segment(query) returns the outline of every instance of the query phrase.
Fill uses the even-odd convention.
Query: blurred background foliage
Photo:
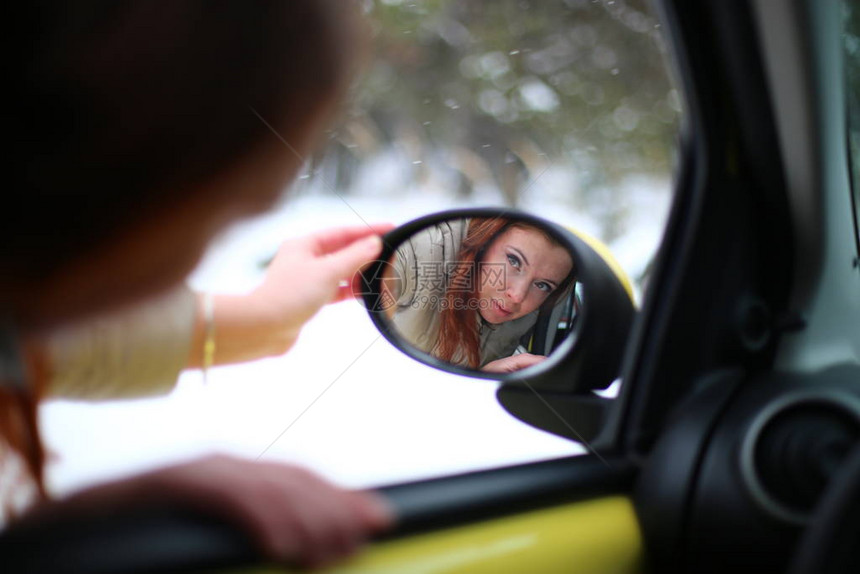
[[[577,204],[575,208],[606,211],[605,241],[621,232],[613,229],[613,211],[593,204],[613,205],[622,181],[632,175],[654,175],[669,180],[680,104],[668,76],[659,24],[644,0],[363,0],[374,38],[374,56],[354,94],[353,105],[333,132],[326,148],[318,154],[304,179],[322,177],[329,190],[343,195],[367,193],[367,183],[360,183],[360,171],[381,154],[395,159],[410,185],[420,189],[431,180],[465,201],[491,189],[501,204],[521,208],[525,192],[549,168],[562,168],[568,174],[558,192]]]

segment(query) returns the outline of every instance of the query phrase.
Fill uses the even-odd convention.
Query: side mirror
[[[362,294],[373,323],[391,343],[416,360],[444,371],[552,391],[580,393],[606,388],[619,374],[621,359],[635,312],[630,285],[610,255],[592,246],[593,241],[548,221],[523,213],[499,209],[466,209],[438,213],[417,219],[386,234],[381,258],[361,272]]]

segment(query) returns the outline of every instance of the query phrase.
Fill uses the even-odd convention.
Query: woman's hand
[[[107,509],[164,503],[176,503],[225,519],[245,529],[268,559],[310,566],[319,566],[350,555],[374,533],[390,527],[394,521],[393,513],[381,497],[370,492],[344,490],[331,484],[309,471],[299,467],[220,456],[213,456],[85,490],[62,501],[47,503],[21,520],[32,522],[55,515],[70,513],[81,516],[94,515]]]
[[[264,283],[250,295],[252,302],[279,316],[284,324],[290,324],[296,332],[325,304],[344,300],[354,297],[353,283],[359,270],[378,256],[383,246],[379,235],[393,228],[393,224],[374,227],[364,226],[332,229],[285,242],[281,247],[270,265]]]
[[[393,228],[389,223],[373,227],[363,226],[332,229],[284,242],[273,259],[262,284],[250,294],[242,296],[218,295],[214,300],[215,348],[214,364],[225,364],[283,354],[293,345],[303,325],[324,305],[354,297],[356,272],[379,255],[382,245],[379,235]],[[205,329],[201,312],[196,328],[189,363],[191,367],[200,367]]]
[[[527,353],[522,353],[490,362],[480,369],[485,372],[506,373],[515,372],[539,363],[546,359],[546,356]]]

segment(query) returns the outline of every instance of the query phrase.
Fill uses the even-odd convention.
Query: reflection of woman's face
[[[552,242],[541,232],[530,228],[511,227],[493,240],[486,252],[482,263],[479,290],[479,313],[484,320],[492,324],[504,323],[524,316],[536,310],[562,283],[572,269],[573,262],[566,249]]]

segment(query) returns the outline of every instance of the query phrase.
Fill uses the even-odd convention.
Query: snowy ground
[[[241,456],[303,463],[345,486],[370,486],[582,453],[583,446],[532,428],[509,416],[495,401],[496,384],[442,373],[411,361],[378,335],[360,304],[354,300],[325,308],[307,325],[294,349],[283,357],[212,370],[205,386],[199,372],[184,373],[174,393],[162,398],[91,405],[59,401],[44,406],[41,415],[46,441],[57,456],[49,471],[49,482],[61,493],[103,479],[212,452],[230,452]],[[459,206],[441,191],[423,189],[421,193],[392,195],[401,183],[394,179],[374,193],[343,197],[303,194],[265,217],[236,227],[219,240],[190,280],[193,287],[221,292],[240,292],[253,286],[262,276],[259,263],[271,255],[283,238],[330,226],[389,221],[398,223],[435,211]],[[658,243],[668,206],[666,182],[632,181],[626,196],[631,206],[627,232],[610,246],[632,276],[639,274]],[[595,219],[557,203],[536,184],[526,210],[600,235]],[[473,205],[499,205],[497,196],[475,197]],[[547,173],[542,185],[551,186],[553,175]]]

